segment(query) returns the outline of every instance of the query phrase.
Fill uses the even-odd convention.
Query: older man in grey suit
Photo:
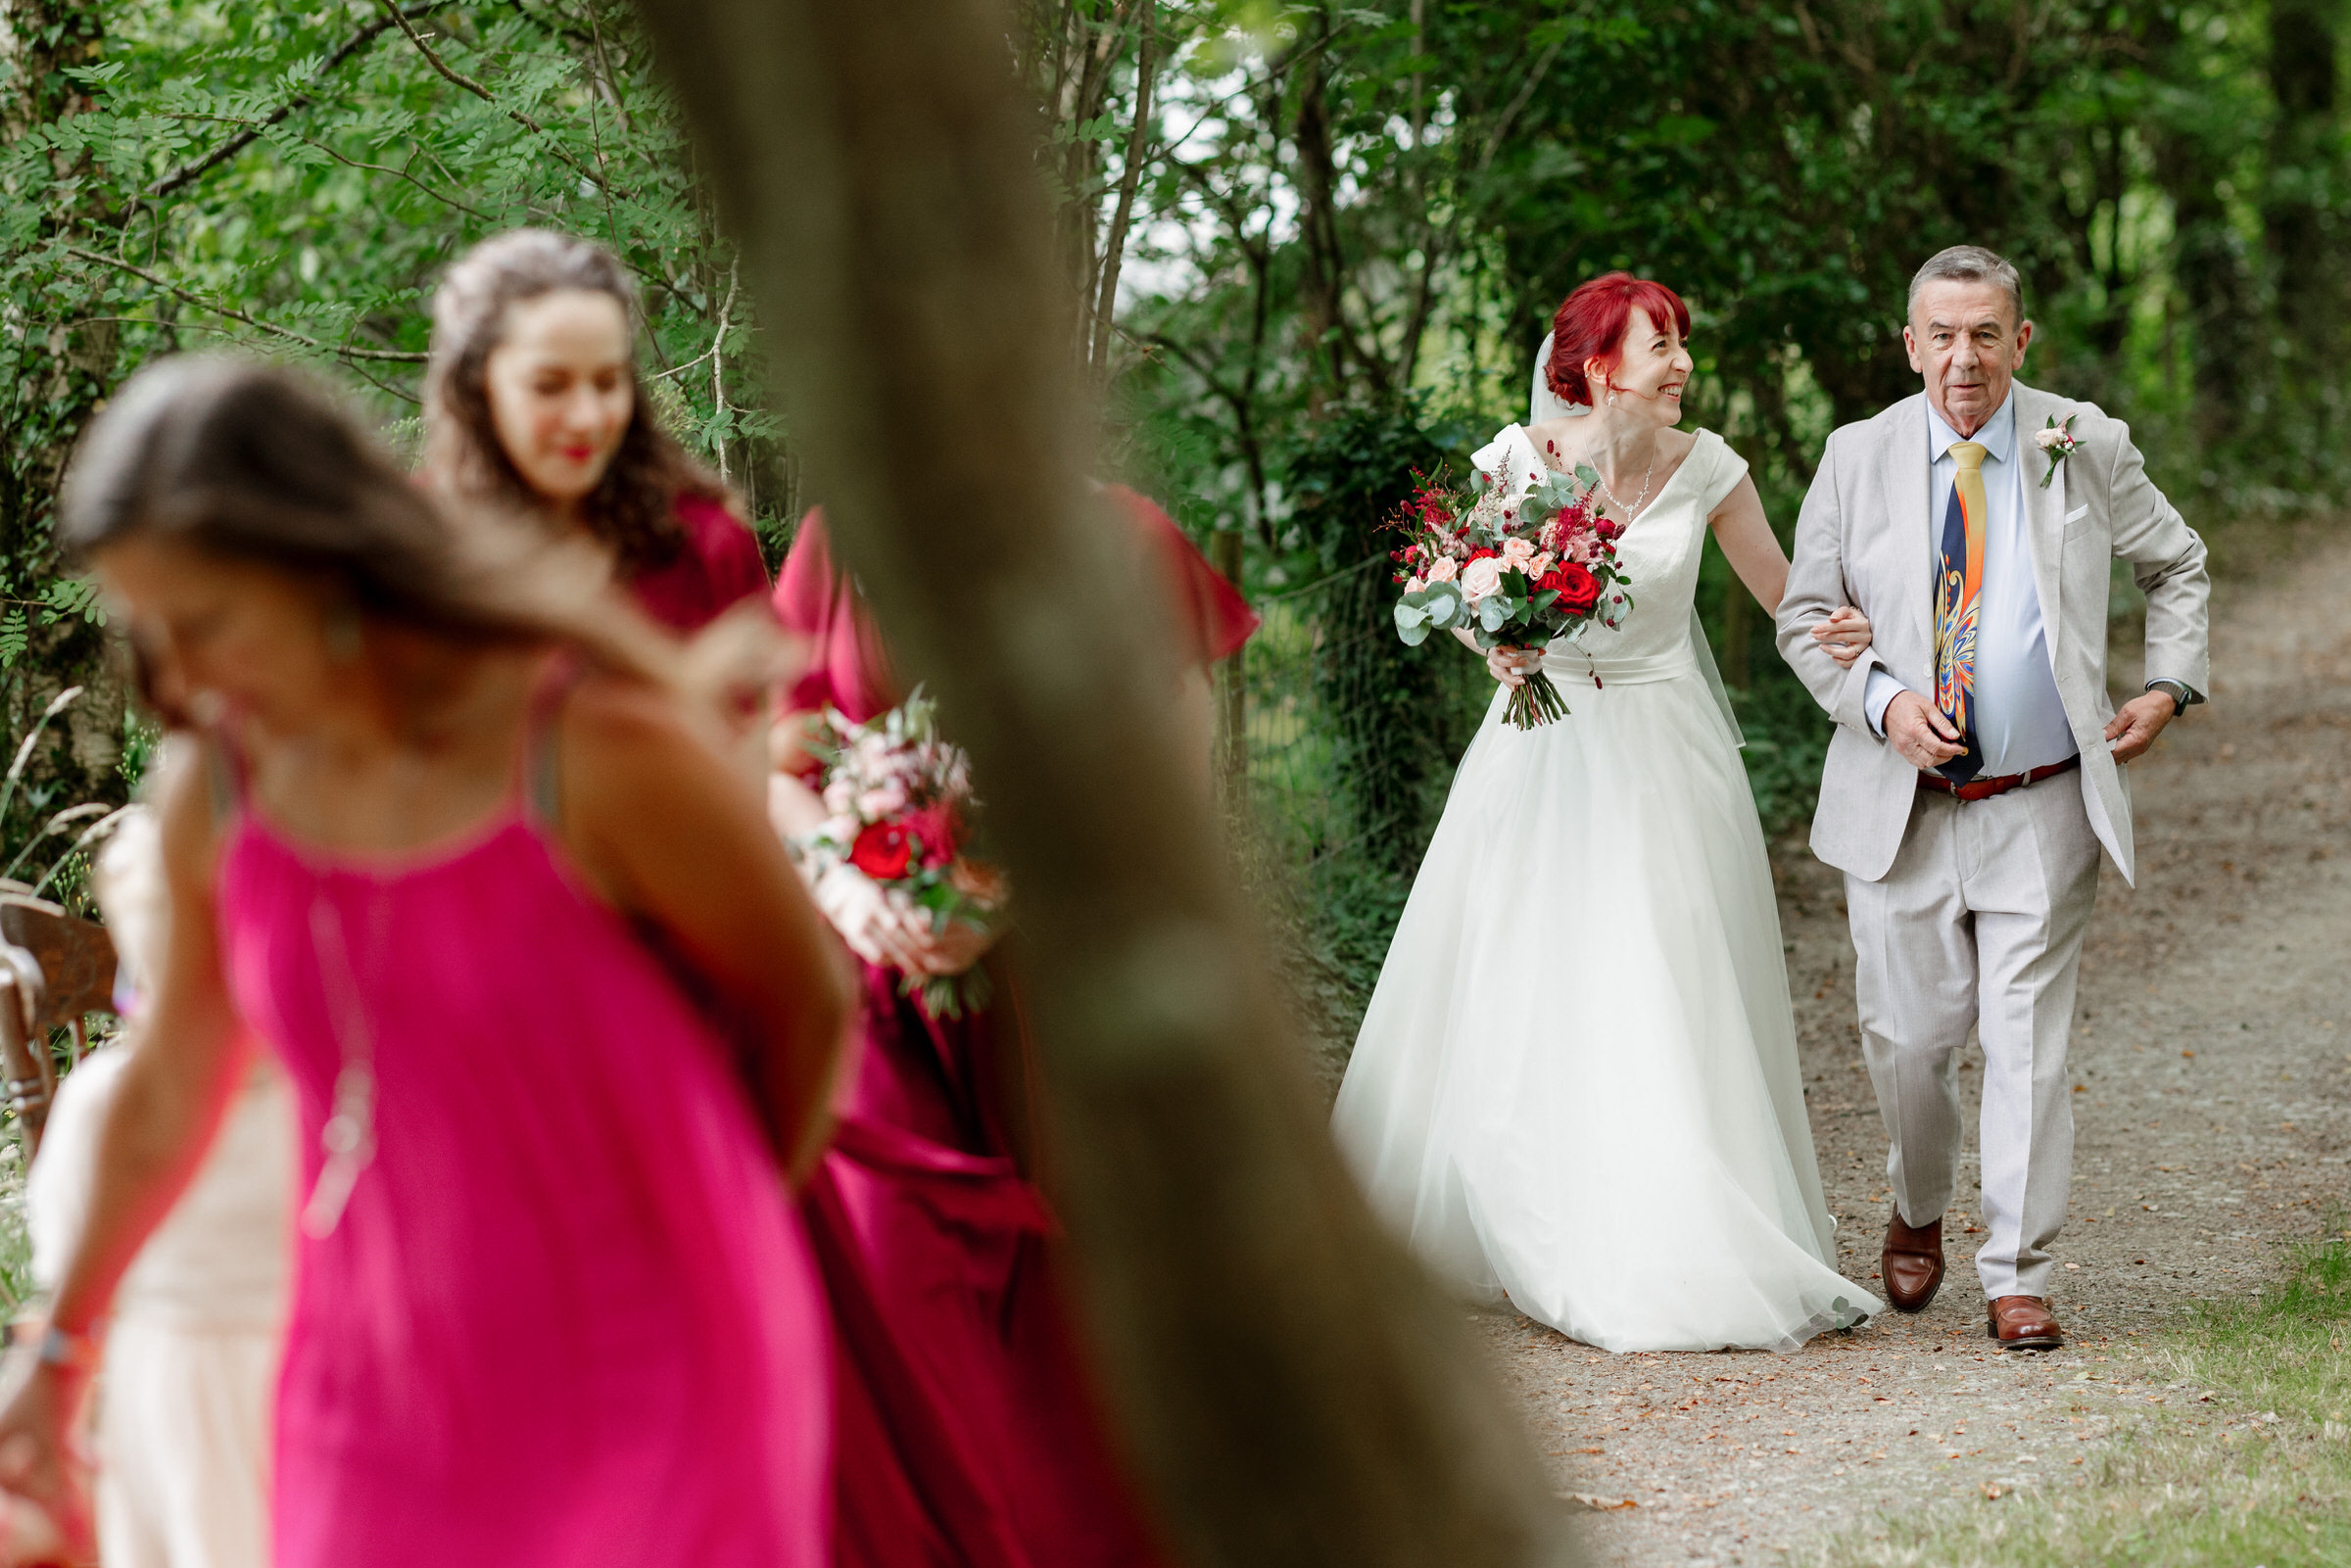
[[[1991,1334],[2004,1349],[2052,1349],[2062,1341],[2047,1290],[2069,1195],[2072,1123],[2065,1061],[2083,937],[2093,902],[2101,849],[2128,881],[2135,871],[2129,793],[2123,771],[2207,685],[2206,546],[2150,480],[2126,426],[2097,408],[2015,382],[2032,336],[2014,267],[1982,247],[1953,247],[1929,260],[1912,283],[1903,339],[1925,391],[1831,436],[1802,509],[1777,633],[1782,653],[1837,722],[1810,841],[1816,854],[1846,874],[1864,1051],[1892,1145],[1888,1166],[1895,1199],[1881,1269],[1888,1298],[1903,1310],[1924,1311],[1943,1280],[1942,1220],[1955,1193],[1962,1136],[1955,1055],[1975,1025],[1986,1057],[1980,1146],[1986,1242],[1977,1257]],[[2116,710],[2107,693],[2109,559],[2128,560],[2146,598],[2147,689]],[[1845,601],[1859,606],[1875,626],[1875,645],[1847,672],[1808,633]]]

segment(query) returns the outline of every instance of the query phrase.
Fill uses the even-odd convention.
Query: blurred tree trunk
[[[97,627],[74,615],[44,624],[44,611],[24,604],[62,570],[51,533],[58,489],[82,425],[112,388],[120,332],[114,323],[78,319],[99,312],[97,286],[52,290],[58,308],[48,316],[0,321],[14,372],[0,396],[0,591],[24,617],[29,641],[4,686],[11,747],[58,690],[81,683],[85,693],[62,721],[63,745],[38,752],[28,774],[55,807],[122,793],[119,768],[126,697]],[[0,0],[0,145],[14,146],[26,134],[91,108],[91,91],[63,72],[98,64],[103,54],[102,6],[95,0]],[[40,162],[56,192],[42,234],[26,237],[34,248],[95,214],[79,190],[89,154],[54,152]]]
[[[1008,18],[985,0],[908,0],[887,8],[790,0],[641,0],[741,242],[809,474],[907,672],[937,690],[947,726],[969,745],[1019,897],[1051,1134],[1091,1339],[1127,1444],[1172,1541],[1191,1562],[1292,1568],[1557,1562],[1559,1519],[1519,1427],[1450,1306],[1376,1227],[1330,1147],[1179,744],[1167,720],[1171,638],[1129,594],[1131,537],[1089,499],[1079,370],[1068,349],[1077,310],[1053,253],[1030,115],[1017,103],[1005,48]]]
[[[2269,9],[2269,76],[2277,108],[2270,152],[2270,186],[2264,206],[2265,235],[2275,273],[2279,324],[2285,347],[2283,359],[2296,393],[2316,404],[2317,379],[2331,373],[2344,300],[2331,209],[2342,193],[2336,191],[2340,140],[2335,112],[2337,80],[2337,0],[2274,0]]]

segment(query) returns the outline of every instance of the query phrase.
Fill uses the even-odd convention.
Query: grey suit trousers
[[[2083,939],[2094,900],[2100,846],[2087,815],[2079,777],[2069,774],[1974,803],[1922,791],[1916,800],[1895,862],[1879,881],[1846,877],[1864,1052],[1891,1143],[1889,1177],[1902,1218],[1914,1225],[1933,1222],[1950,1207],[1957,1183],[1963,1132],[1956,1075],[1958,1051],[1974,1023],[1986,1058],[1980,1136],[1985,1243],[1976,1259],[1986,1297],[2048,1294],[2052,1246],[2068,1210],[2073,1130],[2066,1057]]]

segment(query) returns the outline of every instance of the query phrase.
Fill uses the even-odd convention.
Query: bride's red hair
[[[1622,361],[1624,341],[1632,311],[1638,306],[1656,323],[1670,318],[1685,339],[1691,330],[1691,317],[1685,303],[1666,285],[1616,270],[1584,283],[1568,295],[1558,309],[1553,322],[1553,350],[1545,374],[1554,393],[1571,404],[1590,405],[1595,402],[1584,368],[1589,359],[1600,358],[1610,372]]]

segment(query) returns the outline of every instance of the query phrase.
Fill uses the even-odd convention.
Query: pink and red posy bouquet
[[[965,855],[966,818],[973,801],[967,754],[938,736],[932,702],[919,690],[898,706],[860,726],[828,707],[813,744],[827,760],[820,794],[828,816],[822,825],[793,845],[816,878],[844,865],[874,881],[899,911],[923,914],[936,931],[952,920],[984,927],[1004,903],[1002,874]],[[977,967],[952,976],[902,976],[901,994],[917,997],[933,1018],[953,1019],[987,1005],[989,986],[984,970]]]
[[[1631,606],[1614,546],[1622,525],[1599,514],[1592,499],[1599,476],[1586,464],[1569,476],[1536,460],[1531,444],[1521,439],[1514,447],[1499,444],[1478,453],[1498,471],[1477,473],[1472,487],[1453,488],[1415,473],[1419,487],[1391,523],[1408,541],[1391,554],[1404,592],[1393,611],[1398,634],[1408,645],[1417,645],[1433,631],[1467,630],[1484,650],[1502,646],[1539,649],[1593,623],[1613,627]],[[1517,729],[1528,730],[1567,714],[1566,701],[1547,674],[1537,668],[1511,692],[1505,714]]]

